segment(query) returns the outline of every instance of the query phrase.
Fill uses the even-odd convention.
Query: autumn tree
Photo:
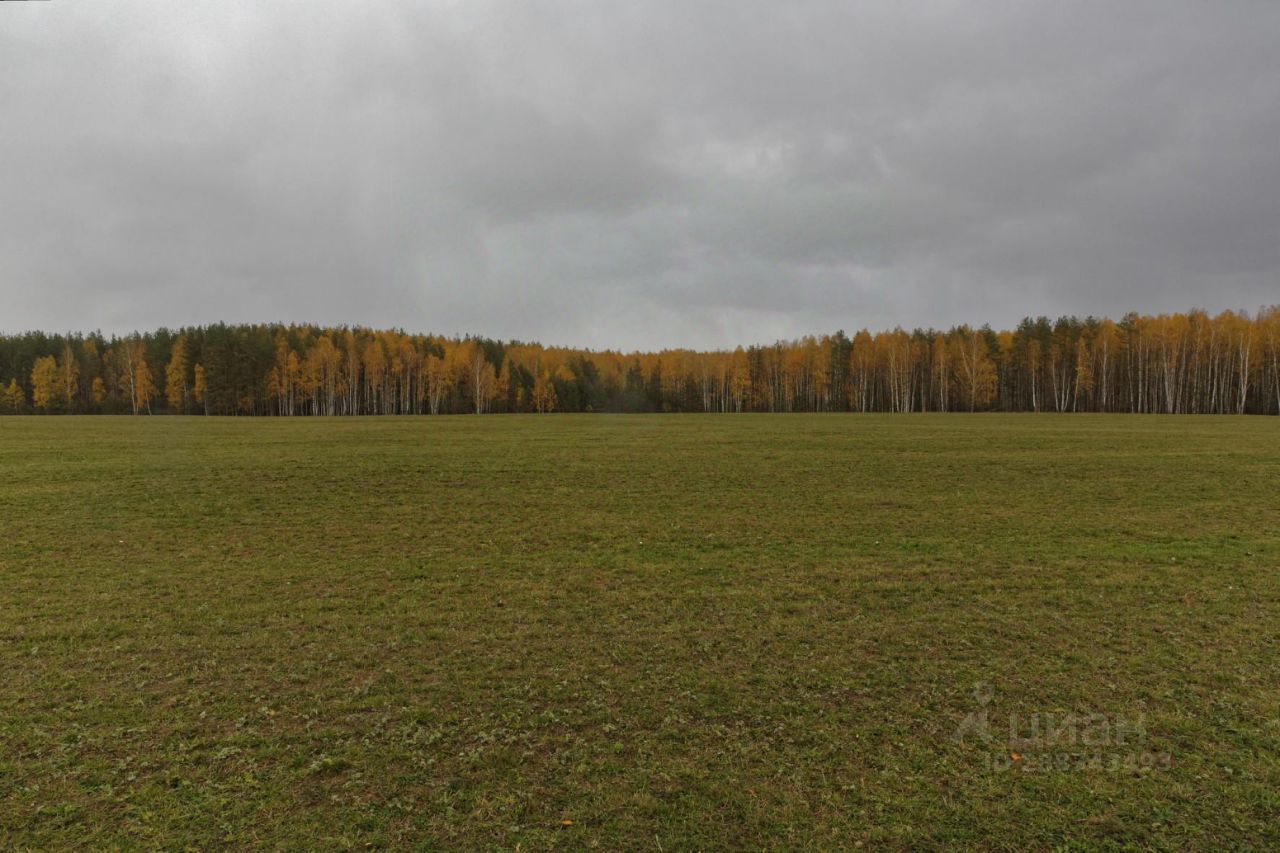
[[[440,414],[443,403],[452,389],[453,379],[452,360],[447,357],[438,357],[433,353],[426,356],[424,369],[426,385],[425,390],[428,412],[433,415]]]
[[[1280,306],[1273,306],[1262,314],[1260,321],[1262,328],[1262,337],[1265,342],[1265,356],[1270,368],[1276,406],[1276,413],[1280,415]]]
[[[46,412],[56,407],[61,403],[62,387],[59,381],[59,373],[57,361],[54,356],[50,355],[37,359],[33,367],[31,378],[33,403],[35,407]]]
[[[193,374],[192,395],[195,402],[203,407],[206,415],[209,413],[207,401],[207,384],[205,370],[203,365],[197,363],[193,369]]]
[[[103,359],[99,349],[98,342],[91,336],[82,342],[80,349],[81,382],[85,384],[88,395],[89,402],[96,406],[105,401],[106,397],[106,390],[105,383],[102,377],[103,367]],[[101,390],[101,399],[98,398]]]
[[[1082,394],[1087,395],[1092,391],[1094,385],[1093,360],[1087,341],[1082,337],[1076,342],[1075,382],[1072,400],[1072,411],[1078,410],[1080,397]]]
[[[1111,375],[1113,371],[1120,344],[1119,333],[1116,325],[1111,319],[1103,319],[1098,326],[1093,347],[1093,354],[1095,358],[1093,373],[1093,383],[1097,392],[1098,407],[1106,412],[1113,403]]]
[[[273,365],[269,379],[270,392],[276,403],[277,413],[283,415],[294,415],[297,403],[299,387],[302,375],[302,367],[296,352],[292,349],[283,330],[276,334]]]
[[[932,338],[932,354],[931,379],[934,384],[934,393],[939,411],[945,412],[949,411],[949,392],[952,381],[953,348],[943,334],[939,333]]]
[[[337,413],[338,395],[341,389],[341,352],[336,348],[330,335],[326,334],[309,348],[303,367],[303,380],[312,403],[313,414],[333,415]]]
[[[963,326],[955,332],[959,345],[959,372],[963,392],[967,400],[969,411],[976,411],[989,405],[995,394],[995,368],[991,359],[985,336],[981,330],[973,330]]]
[[[158,395],[150,367],[147,361],[145,343],[139,338],[133,338],[123,342],[116,352],[132,411],[136,415],[144,411],[151,414],[151,401]]]
[[[475,413],[480,414],[487,411],[497,392],[498,378],[493,365],[489,360],[483,348],[473,340],[467,340],[458,349],[457,354],[459,362],[466,372],[466,377]]]
[[[1040,407],[1038,393],[1038,382],[1042,353],[1042,345],[1040,341],[1033,339],[1027,343],[1025,359],[1025,370],[1030,383],[1031,410],[1039,413]]]
[[[548,413],[555,410],[557,401],[554,385],[549,375],[541,372],[537,377],[533,387],[532,400],[535,411],[539,413]]]
[[[386,355],[381,342],[375,339],[370,341],[363,350],[362,362],[365,386],[365,398],[370,411],[374,412],[378,411],[385,391],[384,382],[387,369],[387,362]]]
[[[62,353],[58,360],[58,376],[61,387],[60,396],[62,404],[68,406],[74,403],[78,395],[78,380],[80,373],[79,362],[69,340],[64,344]]]
[[[165,375],[166,385],[166,399],[173,410],[180,413],[184,413],[187,407],[188,395],[187,377],[188,373],[188,360],[186,336],[181,334],[174,340],[171,351],[171,357],[166,367]]]
[[[0,395],[0,400],[7,411],[14,412],[19,412],[25,407],[26,403],[25,393],[21,386],[16,378],[12,378],[7,386]]]

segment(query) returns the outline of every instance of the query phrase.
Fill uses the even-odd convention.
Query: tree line
[[[1007,411],[1274,414],[1280,412],[1280,305],[1250,315],[1240,312],[1127,315],[1121,319],[1027,318],[1011,331],[956,326],[946,331],[917,329],[814,336],[727,351],[670,350],[628,353],[564,348],[476,337],[455,338],[353,327],[265,324],[213,325],[120,336],[30,333],[0,336],[0,410],[9,413],[121,413],[285,416],[518,412],[825,412]]]

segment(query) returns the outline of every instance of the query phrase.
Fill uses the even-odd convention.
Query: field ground
[[[0,433],[0,848],[183,846],[685,849],[786,847],[1229,848],[1280,846],[1280,419],[1144,416],[584,416],[375,419],[2,418]]]

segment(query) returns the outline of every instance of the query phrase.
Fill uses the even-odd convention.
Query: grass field
[[[689,849],[730,848],[1251,848],[1280,846],[1280,419],[1081,416],[585,416],[375,419],[0,418],[0,848],[163,846]]]

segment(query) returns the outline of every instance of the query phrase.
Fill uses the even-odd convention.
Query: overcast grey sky
[[[1280,1],[836,2],[811,1],[333,2],[326,0],[56,0],[0,6],[0,331],[102,329],[107,332],[218,321],[313,321],[476,333],[596,347],[721,346],[834,330],[986,322],[1008,327],[1023,315],[1245,308],[1280,302]]]

